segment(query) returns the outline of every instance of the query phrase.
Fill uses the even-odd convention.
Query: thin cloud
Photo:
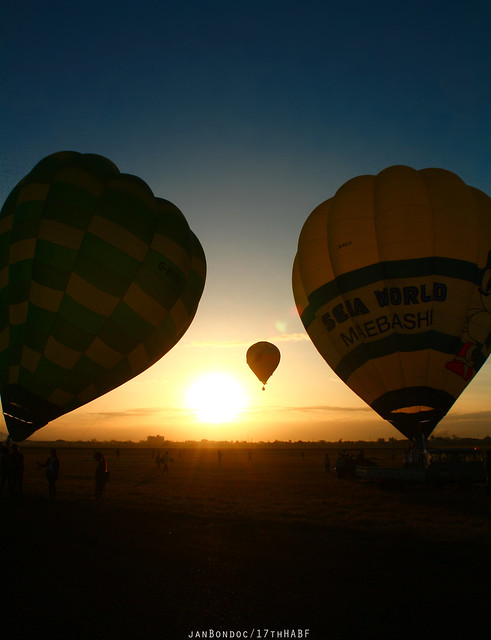
[[[287,407],[284,409],[291,411],[301,411],[305,412],[314,411],[316,412],[321,411],[334,411],[339,412],[339,411],[348,413],[357,412],[374,412],[370,407],[349,407],[343,406],[321,405],[310,405],[312,406],[291,407]]]
[[[450,412],[445,418],[446,421],[479,420],[487,420],[491,423],[491,411],[475,411],[477,412],[455,413]]]
[[[250,347],[252,340],[226,340],[222,341],[212,340],[207,340],[203,341],[193,341],[184,345],[188,347],[207,348],[241,348]],[[273,343],[280,342],[284,343],[289,342],[304,342],[311,341],[307,334],[301,333],[293,333],[289,334],[281,334],[264,339]]]
[[[239,347],[242,348],[250,345],[250,342],[235,340],[215,341],[217,340],[205,340],[203,341],[193,341],[185,345],[186,347],[203,348],[235,348]]]
[[[274,406],[253,408],[248,411],[252,412],[257,412],[264,413],[265,411],[287,413],[309,413],[332,412],[356,413],[361,412],[371,412],[374,416],[377,415],[370,407],[352,407],[325,405],[307,405],[305,406]]]
[[[88,415],[95,416],[100,416],[106,418],[119,418],[140,416],[151,416],[161,414],[169,410],[165,408],[155,407],[144,407],[142,408],[138,408],[130,409],[123,411],[107,411],[87,412]]]
[[[310,342],[310,337],[305,333],[293,333],[289,334],[281,334],[277,336],[270,339],[273,343],[274,341],[281,342]]]

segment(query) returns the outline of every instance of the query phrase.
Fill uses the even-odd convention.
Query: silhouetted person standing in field
[[[167,451],[166,450],[161,458],[161,463],[163,467],[162,473],[164,474],[169,473],[169,452]]]
[[[94,453],[94,459],[96,463],[95,474],[95,496],[96,500],[102,500],[106,482],[107,482],[107,466],[105,456],[99,452]]]
[[[9,447],[7,443],[0,445],[0,496],[3,496],[4,490],[7,483],[7,471],[8,467],[7,456],[9,455],[10,451]]]
[[[327,452],[325,455],[324,462],[325,472],[330,472],[330,460],[329,455]]]
[[[487,484],[487,494],[490,501],[489,515],[491,516],[491,450],[488,450],[486,454],[486,462]]]
[[[13,444],[11,450],[6,459],[7,467],[7,482],[9,495],[14,498],[22,497],[23,489],[24,457],[16,444]]]
[[[168,465],[169,461],[169,453],[170,452],[166,451],[161,455],[160,456],[160,452],[158,453],[155,461],[157,465],[157,467],[160,471],[160,465],[164,466],[163,467],[162,473],[165,474],[165,473],[169,473],[169,469]]]
[[[48,481],[49,496],[53,498],[56,494],[56,481],[58,480],[59,474],[60,463],[55,449],[54,448],[50,450],[50,455],[44,464],[37,463],[39,467],[46,467],[46,477]]]

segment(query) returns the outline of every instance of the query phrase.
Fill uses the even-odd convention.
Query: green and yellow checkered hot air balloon
[[[177,343],[193,320],[205,284],[206,262],[202,247],[183,215],[172,203],[154,196],[145,182],[135,176],[122,174],[112,162],[100,155],[60,152],[44,158],[10,193],[0,213],[0,390],[3,410],[8,430],[14,441],[21,441],[49,422],[115,388],[150,367]]]
[[[491,199],[484,193],[467,185],[455,174],[442,169],[415,170],[406,166],[392,166],[377,175],[358,176],[344,184],[332,198],[319,205],[308,217],[301,232],[293,268],[293,291],[298,311],[308,334],[324,359],[346,384],[381,416],[418,444],[431,433],[484,363],[491,348]]]

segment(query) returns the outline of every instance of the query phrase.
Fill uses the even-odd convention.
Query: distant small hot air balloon
[[[142,372],[158,360],[176,344],[188,328],[196,312],[205,283],[206,263],[201,245],[181,212],[171,202],[155,197],[145,182],[135,176],[122,174],[112,162],[100,155],[60,152],[44,158],[10,193],[0,213],[0,394],[8,431],[15,441],[23,440],[48,422],[106,393]]]
[[[248,365],[259,380],[265,385],[277,367],[280,361],[280,351],[276,346],[269,342],[265,341],[261,341],[248,348],[246,355],[246,360]],[[262,390],[265,390],[264,385]]]
[[[358,176],[344,184],[333,197],[317,207],[306,221],[301,232],[293,268],[293,291],[298,311],[307,332],[321,355],[343,381],[378,413],[411,440],[419,442],[431,433],[484,363],[489,354],[491,342],[491,199],[484,193],[465,184],[457,175],[442,169],[415,170],[405,166],[392,166],[377,175]]]

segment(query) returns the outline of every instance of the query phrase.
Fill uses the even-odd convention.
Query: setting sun
[[[197,378],[189,388],[186,394],[186,406],[195,412],[199,419],[206,422],[217,423],[228,422],[235,419],[246,405],[246,395],[243,388],[237,380],[228,374],[222,373],[210,373]]]

